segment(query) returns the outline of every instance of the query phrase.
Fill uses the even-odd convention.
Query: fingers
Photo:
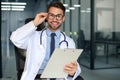
[[[72,62],[69,64],[64,65],[66,66],[66,69],[70,70],[74,68],[76,65],[77,67],[77,63],[76,62]]]
[[[37,26],[43,22],[44,20],[45,22],[46,17],[47,19],[48,13],[42,12],[40,13],[38,13],[33,21],[34,25]]]
[[[74,61],[70,63],[65,65],[64,69],[64,73],[65,72],[72,76],[74,75],[77,69],[77,63],[78,62]]]
[[[45,13],[43,12],[36,15],[41,19],[43,19],[47,17],[48,13]]]

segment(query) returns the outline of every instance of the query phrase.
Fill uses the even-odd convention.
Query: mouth
[[[57,25],[59,23],[54,21],[50,23],[53,25]]]

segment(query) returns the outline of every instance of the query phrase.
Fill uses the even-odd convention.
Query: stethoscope
[[[66,37],[64,33],[61,31],[62,35],[64,36],[64,40],[63,39],[60,43],[59,41],[59,46],[64,42],[66,43],[67,49],[68,47],[68,41],[66,41]],[[42,45],[42,36],[43,32],[48,28],[44,28],[41,32],[40,37],[40,45]]]

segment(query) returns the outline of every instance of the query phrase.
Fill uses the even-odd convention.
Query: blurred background
[[[32,18],[34,18],[37,13],[42,12],[46,12],[46,9],[50,2],[55,1],[59,1],[63,2],[65,7],[66,7],[66,11],[65,16],[66,16],[65,21],[62,26],[62,31],[66,33],[69,36],[73,38],[75,42],[78,49],[84,49],[83,54],[79,57],[78,61],[81,66],[82,70],[81,76],[86,80],[101,80],[99,79],[106,80],[120,80],[119,74],[120,74],[119,69],[120,71],[120,8],[120,0],[1,0],[1,29],[0,27],[1,33],[1,40],[0,53],[1,51],[0,58],[0,76],[1,80],[17,80],[19,75],[19,71],[22,72],[21,67],[23,70],[24,66],[25,56],[25,51],[16,49],[16,48],[11,42],[9,38],[10,38],[11,32],[12,32],[26,23],[25,21],[29,19],[28,23]]]

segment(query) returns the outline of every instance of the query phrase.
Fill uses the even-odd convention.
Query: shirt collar
[[[51,33],[54,33],[49,29],[47,27],[46,32],[47,36],[49,36],[50,38]],[[61,34],[60,30],[57,30],[55,33],[57,38],[59,38]]]

